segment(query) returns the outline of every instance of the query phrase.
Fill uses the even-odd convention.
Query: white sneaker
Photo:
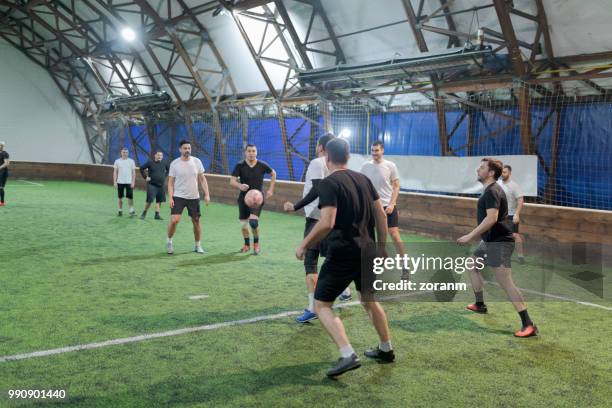
[[[173,252],[173,243],[171,242],[167,242],[166,246],[167,252],[167,254],[173,254],[174,250]]]
[[[205,253],[204,252],[203,248],[200,246],[196,246],[194,250],[194,252],[201,254]]]

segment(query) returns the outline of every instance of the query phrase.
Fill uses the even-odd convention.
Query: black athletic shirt
[[[0,152],[0,166],[4,164],[6,159],[7,160],[10,158],[8,152],[4,151],[4,150]],[[8,171],[8,168],[6,167],[1,169],[0,168],[0,172]]]
[[[140,171],[143,177],[146,178],[145,170],[149,169],[148,170],[148,174],[151,179],[150,182],[152,184],[159,187],[163,187],[167,176],[169,171],[169,163],[163,160],[162,161],[148,160],[144,165],[140,167]]]
[[[508,205],[506,196],[501,186],[497,183],[491,183],[484,191],[478,201],[477,218],[478,225],[484,220],[487,214],[487,209],[495,208],[499,210],[498,213],[497,221],[490,230],[481,235],[482,240],[486,242],[506,242],[513,241],[512,232],[512,228],[509,224],[508,215]]]
[[[327,258],[331,260],[354,260],[361,259],[361,249],[375,242],[375,225],[374,202],[380,198],[370,180],[363,174],[350,170],[342,170],[334,172],[319,183],[319,209],[330,206],[338,208],[334,226],[327,238]]]
[[[272,169],[266,162],[258,160],[254,166],[251,168],[245,159],[236,165],[232,173],[232,176],[239,178],[241,184],[245,184],[249,185],[249,190],[256,189],[262,191],[264,178],[264,175],[272,173]],[[241,191],[242,194],[246,193]]]

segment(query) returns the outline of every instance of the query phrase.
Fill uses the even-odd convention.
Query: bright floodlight
[[[340,131],[339,136],[339,137],[347,139],[348,138],[351,136],[351,132],[350,129],[346,128],[344,128]]]
[[[134,41],[136,37],[136,33],[131,28],[127,27],[121,31],[122,38],[123,37],[126,41],[130,42]]]

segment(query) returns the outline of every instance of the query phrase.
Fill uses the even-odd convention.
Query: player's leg
[[[248,253],[250,250],[249,220],[250,212],[249,207],[245,204],[244,200],[244,196],[245,195],[241,194],[238,199],[239,218],[241,226],[241,231],[244,242],[240,253]]]
[[[168,225],[167,240],[167,253],[172,255],[173,251],[173,243],[172,239],[176,231],[177,226],[181,219],[182,213],[186,205],[186,200],[182,198],[178,197],[173,197],[174,205],[171,209],[171,214],[170,221]]]
[[[341,263],[326,260],[322,265],[321,270],[315,291],[315,310],[323,326],[338,348],[341,356],[337,363],[327,372],[327,376],[334,377],[348,371],[360,367],[361,363],[349,341],[343,324],[340,318],[336,315],[332,309],[333,302],[342,291],[351,282],[351,274],[346,265]]]
[[[201,217],[199,199],[194,200],[188,200],[188,204],[187,209],[188,209],[188,213],[191,218],[193,226],[193,230],[195,243],[194,252],[202,254],[205,253],[201,245],[201,234],[200,215]]]
[[[484,302],[484,285],[485,283],[481,273],[481,268],[477,267],[487,258],[487,244],[483,241],[481,241],[473,254],[474,261],[469,264],[475,266],[468,269],[471,282],[475,297],[475,303],[469,304],[466,308],[477,313],[487,313],[487,308]]]
[[[118,203],[118,216],[122,216],[123,214],[123,198],[125,194],[125,185],[123,184],[119,184],[117,185]]]
[[[498,243],[489,251],[490,262],[495,273],[496,280],[500,286],[505,292],[521,319],[522,329],[514,334],[517,337],[528,337],[537,335],[537,328],[533,323],[527,311],[527,307],[524,301],[523,295],[513,282],[511,264],[511,257],[515,243],[507,243]]]
[[[157,187],[156,200],[155,213],[155,217],[153,217],[157,220],[162,220],[161,215],[160,217],[161,204],[166,201],[166,197],[163,185],[159,187]]]
[[[372,323],[376,330],[379,337],[379,343],[377,347],[365,352],[366,357],[386,362],[390,362],[394,361],[395,357],[390,338],[390,332],[387,317],[382,305],[375,301],[362,301],[361,303],[366,311]]]
[[[133,189],[130,185],[126,185],[126,196],[128,200],[129,210],[129,215],[134,217],[135,213],[133,197]]]
[[[258,255],[261,251],[259,241],[259,221],[261,213],[264,203],[255,209],[250,209],[249,224],[252,232],[254,245],[253,246],[254,255]]]
[[[253,250],[255,255],[258,255],[260,253],[259,236],[259,217],[253,213],[251,213],[249,217],[248,222],[251,232],[253,236]]]
[[[316,248],[311,248],[307,249],[304,259],[304,267],[306,275],[305,280],[308,298],[308,307],[304,310],[304,314],[296,318],[296,321],[300,323],[305,323],[318,318],[314,310],[314,294],[316,286],[318,274],[317,273],[317,269],[319,254],[319,247]],[[304,233],[304,237],[308,235],[318,220],[311,218],[306,218]]]
[[[5,188],[8,176],[8,172],[6,170],[4,171],[0,171],[0,204],[3,205],[5,204]]]
[[[151,184],[147,184],[147,191],[146,200],[145,202],[144,209],[140,217],[143,221],[146,217],[147,212],[151,205],[155,197],[155,188]]]
[[[522,236],[518,231],[519,224],[513,224],[514,229],[513,236],[517,253],[518,260],[520,264],[524,264],[525,262],[523,246],[523,240]]]

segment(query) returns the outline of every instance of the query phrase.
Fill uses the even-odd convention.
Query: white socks
[[[391,341],[387,341],[385,342],[380,342],[379,345],[379,349],[384,352],[388,352],[392,350],[392,348]]]
[[[172,238],[167,238],[167,243],[172,243]]]
[[[201,246],[201,242],[200,241],[196,241],[195,244],[196,247],[200,247]]]
[[[314,293],[308,293],[308,310],[314,313]]]
[[[351,356],[351,355],[355,354],[354,350],[350,344],[349,345],[342,347],[339,350],[342,358],[346,358]]]

